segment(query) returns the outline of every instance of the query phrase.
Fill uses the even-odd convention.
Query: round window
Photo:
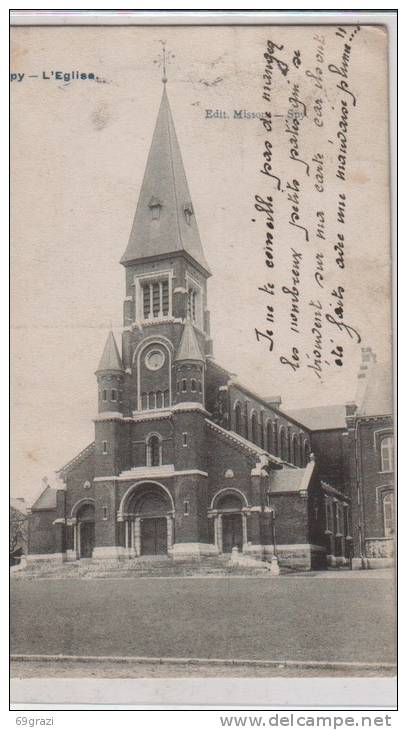
[[[145,362],[147,368],[154,371],[159,370],[163,366],[165,361],[165,357],[164,353],[160,350],[152,350],[146,355]]]

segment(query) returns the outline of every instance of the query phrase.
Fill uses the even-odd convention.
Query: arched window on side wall
[[[162,456],[161,441],[158,435],[154,434],[148,437],[146,445],[146,466],[161,466]]]
[[[299,444],[298,440],[298,436],[295,432],[292,436],[292,446],[291,450],[292,458],[292,463],[297,466],[301,466],[301,462],[300,458],[298,444]]]
[[[235,429],[236,433],[241,434],[242,432],[242,422],[241,407],[240,403],[237,403],[235,409]]]
[[[279,455],[282,460],[285,461],[287,460],[286,435],[286,430],[284,426],[280,426],[279,437]]]
[[[251,419],[251,439],[253,443],[257,444],[258,438],[258,422],[257,413],[253,412]]]
[[[268,453],[272,453],[273,445],[273,429],[272,424],[269,420],[267,423],[266,430],[266,449]]]
[[[390,537],[394,535],[394,494],[391,492],[389,492],[384,495],[383,500],[383,512],[384,534],[386,537]]]
[[[380,443],[381,467],[381,472],[393,472],[394,468],[393,457],[394,441],[392,435],[388,435],[383,438]]]
[[[305,440],[303,446],[303,455],[304,465],[305,467],[308,463],[310,459],[310,446],[308,440]]]

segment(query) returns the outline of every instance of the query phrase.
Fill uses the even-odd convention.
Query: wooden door
[[[231,552],[233,547],[237,547],[239,551],[242,551],[243,538],[242,525],[242,518],[241,514],[222,514],[222,534],[223,552]]]
[[[80,522],[80,558],[88,558],[92,557],[92,553],[94,548],[95,540],[95,526],[94,522]]]
[[[165,517],[161,517],[159,518],[146,518],[141,520],[141,555],[158,555],[167,553],[167,521]]]

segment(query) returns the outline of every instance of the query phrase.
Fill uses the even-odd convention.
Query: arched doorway
[[[80,558],[91,558],[95,544],[95,515],[94,504],[91,502],[86,502],[79,507],[76,514],[77,519],[76,528],[76,533],[77,553]]]
[[[231,490],[220,494],[215,501],[214,506],[218,514],[216,528],[216,540],[220,552],[230,553],[235,546],[240,553],[247,541],[246,514],[242,512],[243,503],[241,495],[236,491]]]
[[[125,509],[128,525],[126,525],[127,545],[136,556],[143,556],[166,555],[173,544],[173,508],[170,497],[160,485],[153,483],[145,483],[135,487],[129,495]]]

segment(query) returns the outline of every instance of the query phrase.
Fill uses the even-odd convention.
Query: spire
[[[135,260],[185,251],[210,275],[210,270],[204,256],[181,155],[166,90],[166,72],[164,67],[163,72],[163,92],[157,120],[150,149],[133,224],[127,248],[121,260],[121,264],[127,264]]]
[[[188,319],[186,321],[175,361],[185,361],[189,360],[198,361],[203,361],[202,353],[191,321]]]
[[[118,371],[122,372],[124,369],[116,342],[112,331],[110,331],[106,341],[102,356],[101,358],[96,372],[105,371]]]

